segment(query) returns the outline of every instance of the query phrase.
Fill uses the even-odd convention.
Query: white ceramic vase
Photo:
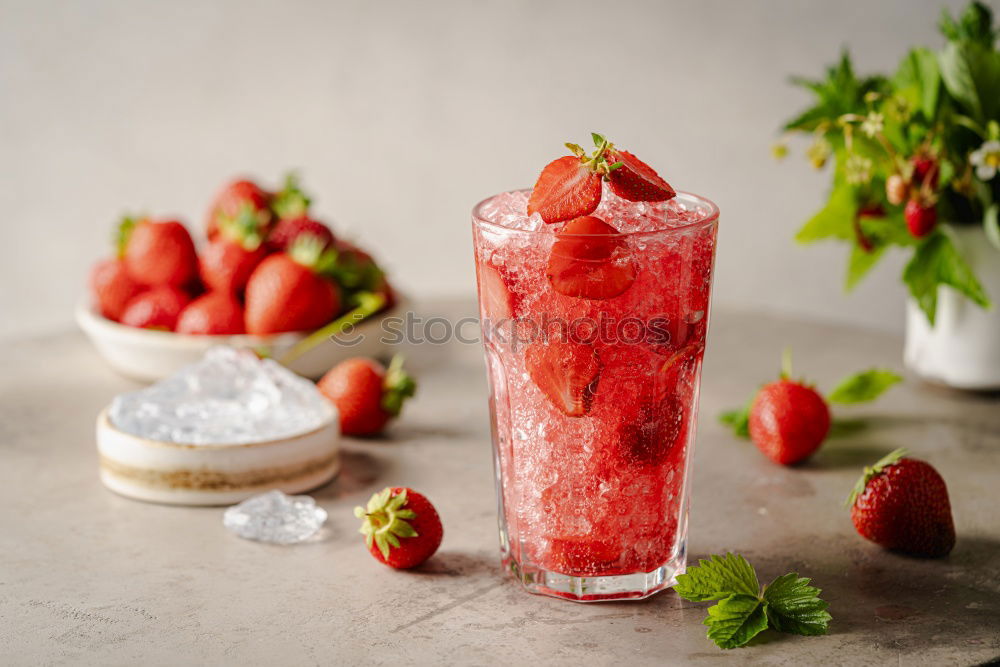
[[[1000,251],[989,243],[982,228],[978,226],[955,228],[954,239],[957,247],[969,263],[993,304],[992,309],[984,309],[949,287],[939,287],[936,320],[933,328],[914,300],[908,299],[904,359],[907,367],[926,380],[947,385],[958,389],[986,391],[1000,389]]]

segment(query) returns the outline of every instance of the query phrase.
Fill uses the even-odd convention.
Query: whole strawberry
[[[925,237],[932,232],[936,225],[937,221],[937,214],[935,205],[923,202],[919,197],[908,200],[904,210],[904,215],[908,230],[912,236],[919,239]]]
[[[120,224],[119,235],[121,252],[125,266],[133,279],[141,284],[149,286],[167,285],[177,287],[182,287],[195,281],[198,275],[198,263],[194,244],[188,232],[179,221],[155,221],[147,219],[137,220],[127,218]]]
[[[802,461],[812,455],[820,446],[828,433],[830,425],[830,413],[825,401],[819,393],[810,386],[783,377],[777,381],[766,385],[759,390],[750,408],[748,427],[751,439],[761,452],[777,463],[788,465]]]
[[[267,254],[262,246],[249,248],[239,241],[226,238],[221,232],[205,246],[199,258],[200,272],[201,279],[209,290],[237,294],[243,291],[253,272]]]
[[[320,240],[325,249],[334,244],[334,235],[328,226],[317,220],[304,216],[282,219],[277,222],[267,239],[267,246],[274,251],[284,251],[289,247],[301,236],[310,235]]]
[[[91,272],[89,284],[97,306],[104,317],[118,322],[129,301],[145,289],[145,288],[131,277],[121,259],[114,258],[102,260],[95,265]]]
[[[192,301],[180,312],[175,328],[176,333],[203,335],[233,335],[245,333],[243,308],[231,292],[209,292]]]
[[[886,548],[915,556],[938,557],[948,554],[954,547],[956,536],[946,484],[938,472],[929,463],[908,457],[905,449],[898,449],[865,470],[848,499],[855,528],[861,536]]]
[[[937,161],[931,156],[923,154],[914,157],[911,162],[913,171],[912,176],[912,184],[914,188],[926,188],[932,191],[937,189],[939,183],[940,171]]]
[[[273,218],[270,206],[272,196],[255,183],[248,180],[236,180],[226,185],[217,195],[210,208],[206,224],[206,234],[209,239],[213,239],[224,221],[240,218],[253,219],[262,231],[269,227]]]
[[[277,253],[269,256],[258,265],[248,280],[245,296],[245,319],[247,332],[256,335],[267,335],[281,332],[314,330],[332,321],[340,311],[341,303],[339,292],[332,282],[323,275],[332,259],[319,245],[307,238],[298,240],[287,253]]]
[[[365,535],[365,540],[370,552],[378,561],[397,569],[408,569],[422,564],[436,552],[442,541],[443,529],[439,515],[429,500],[420,493],[404,487],[388,487],[372,496],[366,507],[355,507],[355,515],[364,520],[360,532]]]
[[[374,435],[381,432],[389,420],[399,415],[405,400],[415,394],[416,382],[403,370],[403,357],[395,356],[387,369],[375,360],[364,358],[354,358],[343,361],[327,372],[317,385],[320,392],[337,407],[340,418],[341,430],[345,435],[360,436]]]
[[[128,326],[169,331],[173,330],[182,311],[191,299],[184,291],[172,286],[164,285],[141,293],[133,298],[126,307],[121,316],[121,323]]]

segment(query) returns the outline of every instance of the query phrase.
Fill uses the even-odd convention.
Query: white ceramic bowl
[[[297,343],[309,334],[301,332],[277,334],[270,336],[236,335],[211,336],[182,334],[125,326],[102,317],[85,298],[78,305],[75,312],[76,321],[109,365],[124,376],[141,381],[150,382],[168,377],[183,367],[199,360],[210,346],[221,345],[267,351],[270,356],[279,361]],[[404,312],[405,302],[400,298],[393,309],[380,315],[366,319],[356,326],[348,339],[350,343],[326,340],[284,365],[303,377],[318,379],[338,362],[353,356],[382,356],[387,351],[380,322],[387,316]]]
[[[108,489],[128,497],[151,502],[180,505],[226,505],[239,502],[258,493],[275,489],[291,494],[305,492],[327,483],[340,469],[338,416],[334,410],[323,425],[308,432],[272,441],[229,445],[193,445],[149,440],[122,431],[110,422],[107,407],[98,416],[96,428],[101,480]]]

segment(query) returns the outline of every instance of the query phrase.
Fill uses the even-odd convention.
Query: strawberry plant
[[[944,10],[939,26],[946,42],[942,49],[911,48],[892,75],[858,76],[847,52],[818,80],[796,78],[792,81],[814,93],[815,104],[784,124],[785,133],[803,133],[813,138],[805,154],[817,170],[832,165],[832,186],[827,204],[798,231],[797,240],[804,243],[833,239],[850,244],[845,288],[852,289],[893,245],[912,254],[901,277],[932,325],[935,319],[938,287],[946,284],[983,308],[990,306],[990,299],[953,239],[953,225],[983,225],[988,240],[1000,250],[1000,177],[1000,59],[991,9],[973,1],[957,19]],[[787,152],[784,140],[775,149],[779,158]]]

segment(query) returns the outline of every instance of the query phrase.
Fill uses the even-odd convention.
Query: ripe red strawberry
[[[484,264],[479,267],[480,298],[486,318],[490,319],[495,325],[514,316],[515,308],[514,296],[508,287],[501,270],[493,266]]]
[[[592,161],[585,157],[565,156],[550,163],[544,168],[534,186],[527,205],[528,215],[538,213],[546,223],[556,223],[587,215],[593,212],[600,203],[602,191],[602,180]]]
[[[403,370],[402,357],[396,356],[387,370],[374,359],[354,358],[343,361],[327,372],[317,385],[320,392],[336,406],[340,417],[341,431],[344,435],[365,436],[379,434],[390,419],[398,416],[406,399],[414,395],[417,383]]]
[[[144,287],[134,280],[129,274],[123,261],[119,259],[105,259],[97,263],[92,269],[90,279],[90,286],[97,305],[102,315],[111,320],[118,321],[130,300],[143,291]]]
[[[305,216],[283,219],[276,223],[267,240],[267,244],[270,249],[276,251],[282,251],[288,248],[300,235],[312,235],[322,242],[324,249],[334,243],[334,236],[329,227],[321,222]]]
[[[231,292],[208,292],[191,302],[181,311],[175,327],[177,333],[204,335],[233,335],[245,333],[243,308]]]
[[[806,459],[818,449],[827,435],[830,425],[830,412],[824,399],[811,387],[793,381],[784,376],[780,380],[766,385],[759,390],[751,405],[748,425],[750,437],[758,448],[769,458],[777,463],[789,465]]]
[[[528,347],[525,354],[526,369],[536,385],[560,411],[571,417],[582,416],[588,412],[598,384],[602,365],[593,347],[586,344],[552,339],[546,342],[535,343]]]
[[[430,501],[420,493],[404,487],[388,487],[372,496],[365,508],[355,507],[355,515],[363,520],[360,532],[365,535],[366,544],[370,552],[378,561],[397,569],[413,568],[423,563],[436,552],[442,541],[443,529],[439,515]]]
[[[121,323],[133,327],[172,331],[175,327],[178,317],[190,300],[189,296],[181,290],[172,286],[164,285],[141,293],[133,298],[126,307],[121,317]]]
[[[913,173],[912,176],[912,183],[915,188],[921,188],[926,185],[932,191],[937,189],[939,182],[940,172],[937,161],[934,158],[927,155],[920,155],[912,158]]]
[[[848,500],[854,525],[859,535],[886,548],[917,556],[938,557],[948,554],[954,546],[956,537],[946,484],[938,472],[929,463],[906,457],[906,450],[900,449],[891,453],[871,467],[867,467]]]
[[[220,225],[225,220],[234,220],[241,217],[255,220],[262,231],[266,230],[272,220],[270,205],[271,195],[250,180],[237,180],[226,185],[217,195],[210,208],[206,225],[206,233],[209,239],[213,239],[217,233]]]
[[[123,260],[131,278],[144,285],[153,286],[167,285],[181,287],[194,281],[198,274],[197,256],[193,242],[188,232],[180,222],[174,221],[159,222],[146,219],[137,221],[127,218],[121,223],[119,235]]]
[[[913,198],[908,201],[904,210],[904,215],[908,229],[911,235],[916,238],[923,238],[932,232],[936,225],[937,221],[937,212],[935,206],[922,203],[919,198]]]
[[[237,294],[245,288],[250,276],[267,254],[262,245],[249,250],[239,242],[226,238],[224,234],[218,234],[203,250],[199,258],[201,279],[209,290]]]
[[[292,331],[307,331],[316,329],[332,321],[340,311],[341,303],[339,292],[332,282],[321,274],[325,260],[322,251],[314,243],[298,242],[286,253],[273,254],[264,259],[251,274],[246,287],[245,302],[245,319],[247,332],[256,335],[264,335]]]
[[[547,276],[554,290],[567,296],[591,299],[607,299],[620,295],[632,285],[636,276],[636,270],[623,236],[614,228],[595,216],[584,216],[567,222],[557,234],[551,250],[547,268]]]
[[[619,150],[612,147],[608,151],[606,160],[612,164],[622,162],[621,166],[611,170],[608,175],[611,188],[616,195],[633,202],[662,201],[668,200],[676,196],[675,190],[650,167],[628,151]]]

